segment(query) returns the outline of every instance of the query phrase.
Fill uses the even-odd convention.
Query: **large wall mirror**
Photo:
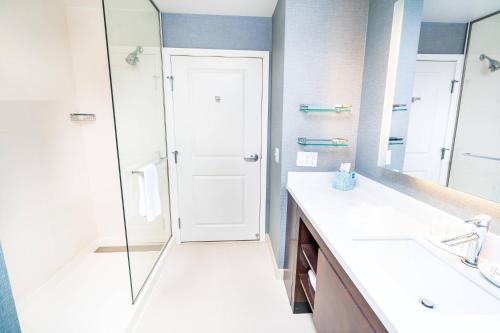
[[[487,0],[469,1],[434,0],[400,0],[395,3],[388,80],[386,99],[378,162],[381,167],[454,189],[495,202],[500,202],[500,1]]]

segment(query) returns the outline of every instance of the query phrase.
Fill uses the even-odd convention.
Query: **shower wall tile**
[[[5,333],[19,333],[21,332],[19,324],[15,305],[11,290],[8,276],[4,260],[3,251],[0,244],[0,332]]]

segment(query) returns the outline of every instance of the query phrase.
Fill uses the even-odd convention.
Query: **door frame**
[[[176,147],[173,96],[170,83],[167,78],[172,72],[171,56],[214,57],[239,58],[256,58],[262,60],[262,75],[261,126],[261,144],[260,197],[259,232],[259,242],[265,242],[265,231],[267,200],[267,175],[268,153],[268,143],[269,91],[269,51],[237,50],[207,49],[175,48],[163,47],[163,51],[165,83],[164,87],[166,106],[167,152],[170,162]],[[172,227],[172,233],[174,238],[177,243],[181,243],[180,216],[178,186],[178,179],[177,164],[168,162],[171,205]]]
[[[458,81],[454,88],[451,98],[448,120],[444,145],[450,149],[446,155],[445,159],[441,163],[441,167],[439,179],[439,185],[447,186],[451,160],[451,155],[454,142],[456,124],[458,116],[458,112],[462,85],[462,75],[464,67],[464,62],[465,56],[462,54],[417,54],[417,61],[448,62],[456,62],[457,64],[454,76],[454,80]]]

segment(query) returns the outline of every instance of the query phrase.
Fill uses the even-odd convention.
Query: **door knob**
[[[254,162],[258,161],[259,157],[259,155],[257,154],[252,154],[243,158],[247,162]]]

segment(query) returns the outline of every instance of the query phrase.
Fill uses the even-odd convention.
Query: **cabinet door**
[[[335,271],[329,263],[320,249],[318,257],[317,280],[317,286],[315,296],[315,307],[313,315],[314,324],[318,333],[370,333],[375,332],[357,305],[355,301],[344,285]]]
[[[297,211],[297,205],[292,196],[288,193],[287,214],[286,237],[285,245],[284,272],[283,279],[292,309],[294,308],[294,288],[295,264],[297,260],[298,236],[299,223]]]

